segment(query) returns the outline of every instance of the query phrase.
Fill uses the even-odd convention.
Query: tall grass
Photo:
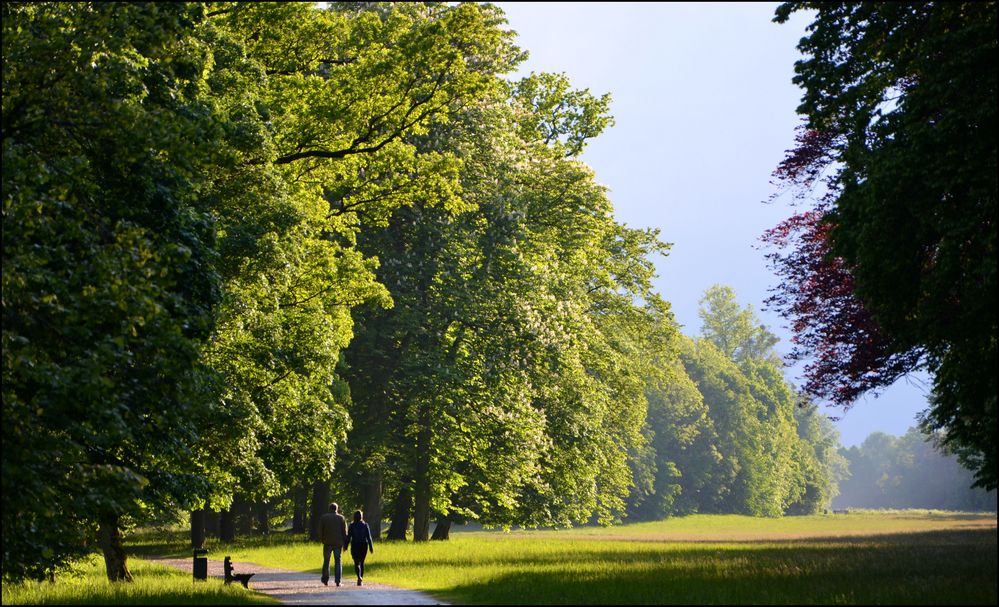
[[[220,580],[211,578],[194,583],[191,574],[138,559],[129,559],[129,567],[134,579],[134,583],[110,583],[107,579],[102,560],[95,556],[79,563],[75,574],[59,576],[56,582],[30,582],[19,584],[3,584],[2,605],[26,604],[127,605],[270,605],[279,603],[271,598],[248,590],[239,585],[226,585]]]

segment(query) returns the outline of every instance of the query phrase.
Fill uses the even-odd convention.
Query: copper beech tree
[[[884,388],[906,373],[923,367],[933,375],[932,399],[920,422],[925,431],[941,430],[942,443],[975,472],[978,486],[996,488],[997,319],[996,250],[996,75],[997,71],[996,2],[976,3],[783,3],[774,20],[782,24],[796,10],[817,11],[799,47],[805,58],[796,63],[794,82],[805,90],[799,112],[807,119],[793,148],[775,172],[776,179],[806,193],[819,184],[826,189],[813,210],[797,214],[766,233],[762,239],[779,249],[769,257],[783,284],[775,289],[771,303],[791,321],[797,348],[791,358],[812,360],[805,370],[807,392],[847,407],[862,394]]]

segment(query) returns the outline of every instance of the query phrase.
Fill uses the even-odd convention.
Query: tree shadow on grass
[[[863,544],[840,538],[820,543],[737,545],[664,546],[662,550],[568,550],[562,553],[537,555],[526,550],[523,557],[507,557],[487,562],[499,570],[482,581],[462,584],[436,591],[445,598],[458,603],[533,604],[996,604],[996,536],[994,530],[912,533],[864,538]],[[463,561],[458,557],[432,561],[435,566],[463,567]],[[391,567],[422,565],[416,560],[408,563],[393,562]],[[372,562],[370,575],[377,576],[378,564]]]

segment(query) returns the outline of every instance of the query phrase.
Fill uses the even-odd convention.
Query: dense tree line
[[[673,359],[675,328],[666,303],[650,290],[651,255],[666,249],[653,233],[628,229],[614,222],[609,201],[577,154],[609,121],[606,99],[571,89],[565,77],[540,74],[512,84],[503,78],[523,58],[497,9],[486,5],[337,3],[325,11],[307,3],[110,4],[8,3],[3,7],[3,266],[3,567],[6,580],[45,576],[100,545],[110,580],[130,580],[121,534],[133,525],[179,510],[190,510],[195,544],[212,524],[223,540],[250,526],[262,531],[291,507],[300,528],[310,486],[316,503],[323,503],[335,468],[360,480],[400,507],[399,522],[415,517],[415,539],[427,539],[431,515],[445,524],[457,515],[495,524],[563,524],[620,517],[631,485],[629,453],[641,447],[645,403],[643,380],[631,360]]]
[[[778,340],[758,319],[750,306],[740,308],[730,287],[712,286],[701,300],[702,334],[696,338],[682,340],[679,360],[667,381],[648,384],[648,414],[645,428],[651,439],[633,491],[630,513],[635,518],[656,519],[671,515],[694,513],[735,513],[762,516],[815,513],[828,506],[846,472],[846,463],[837,451],[840,441],[831,421],[800,396],[784,378],[782,361],[773,349]]]
[[[661,301],[651,292],[649,255],[663,248],[653,234],[627,229],[613,222],[610,204],[588,168],[575,159],[587,137],[599,134],[607,102],[569,89],[563,76],[532,75],[479,106],[463,108],[464,118],[430,131],[419,144],[459,154],[464,160],[461,182],[464,200],[474,208],[457,214],[432,204],[417,203],[395,215],[384,229],[370,231],[359,238],[359,247],[382,260],[379,276],[392,294],[395,307],[360,309],[355,340],[345,353],[345,371],[355,399],[350,413],[357,427],[348,440],[344,462],[369,493],[362,502],[377,505],[383,493],[391,498],[394,522],[414,516],[414,539],[427,539],[432,514],[438,521],[437,537],[445,537],[450,520],[472,518],[494,524],[568,524],[591,517],[609,522],[628,490],[627,449],[638,444],[644,402],[639,379],[620,359],[670,345],[671,322]],[[553,119],[543,106],[556,105],[575,120]]]
[[[997,511],[997,491],[973,487],[973,473],[961,465],[956,456],[941,448],[939,436],[925,435],[917,428],[910,428],[905,435],[898,437],[879,432],[869,435],[862,444],[840,450],[849,463],[850,477],[840,483],[840,494],[833,501],[834,508],[920,508],[965,511]]]
[[[419,202],[452,210],[469,205],[460,198],[459,156],[419,146],[413,139],[450,120],[452,113],[488,98],[518,55],[493,8],[474,6],[415,5],[318,11],[312,4],[169,4],[11,3],[3,6],[3,289],[4,575],[9,578],[38,577],[59,568],[100,540],[111,579],[130,579],[120,541],[122,528],[166,510],[211,507],[232,515],[235,504],[273,499],[293,484],[328,479],[349,424],[349,389],[335,370],[353,331],[352,309],[365,301],[391,305],[390,295],[373,273],[379,261],[357,249],[357,235],[364,227],[383,225],[396,209]]]

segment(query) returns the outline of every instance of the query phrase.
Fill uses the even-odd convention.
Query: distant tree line
[[[917,428],[910,428],[905,435],[898,437],[879,432],[870,434],[861,445],[840,449],[841,453],[849,463],[849,477],[840,482],[840,494],[833,499],[833,508],[918,508],[965,511],[997,511],[997,492],[971,486],[974,480],[973,473],[960,464],[959,458],[942,447],[938,436],[924,434]]]
[[[817,406],[802,399],[783,375],[783,365],[774,348],[779,339],[759,322],[751,306],[739,307],[732,288],[716,285],[707,291],[701,301],[702,334],[697,338],[681,338],[679,360],[668,364],[669,376],[648,383],[648,413],[643,430],[649,441],[634,459],[636,483],[628,505],[631,518],[651,520],[673,515],[696,513],[734,513],[761,516],[814,513],[826,508],[836,494],[838,481],[845,476],[846,462],[838,452],[839,436],[830,419],[818,412]]]

